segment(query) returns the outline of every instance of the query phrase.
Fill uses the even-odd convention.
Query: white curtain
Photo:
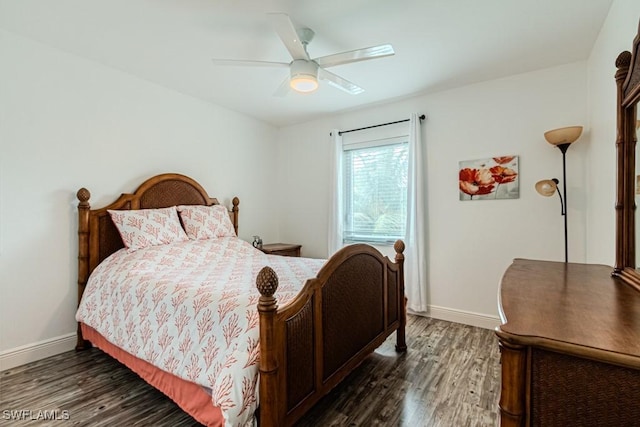
[[[428,309],[427,292],[425,208],[424,179],[424,160],[422,152],[420,121],[417,114],[413,113],[410,117],[409,124],[408,185],[408,197],[406,235],[404,239],[405,245],[405,293],[408,299],[408,307],[412,312],[425,313]],[[328,257],[343,247],[343,219],[344,215],[343,196],[342,138],[335,128],[331,133],[331,184],[329,210]]]
[[[342,180],[342,137],[339,130],[333,129],[330,134],[331,138],[331,172],[330,179],[331,187],[330,187],[329,218],[328,257],[343,247],[343,221]]]
[[[425,211],[424,162],[421,137],[420,119],[416,113],[412,113],[409,122],[408,186],[407,193],[408,199],[406,233],[405,240],[405,293],[407,297],[409,310],[418,313],[428,311],[427,290],[427,280]]]

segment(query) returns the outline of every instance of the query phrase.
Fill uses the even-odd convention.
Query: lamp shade
[[[580,136],[582,132],[583,128],[582,126],[572,126],[568,127],[560,128],[548,131],[544,133],[544,137],[549,143],[553,145],[570,144],[576,141]]]
[[[557,188],[558,180],[554,178],[554,179],[543,180],[539,181],[535,184],[535,188],[538,193],[543,196],[548,197],[552,196],[556,192]]]

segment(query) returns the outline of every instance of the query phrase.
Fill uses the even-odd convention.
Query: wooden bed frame
[[[395,243],[395,263],[370,246],[361,244],[347,246],[330,258],[315,277],[308,280],[297,297],[285,306],[279,308],[275,296],[278,284],[277,274],[268,267],[263,268],[255,280],[260,295],[258,307],[260,323],[260,397],[258,419],[262,427],[290,426],[350,373],[392,333],[396,331],[396,351],[405,352],[406,299],[404,292],[403,255],[404,243],[400,240]],[[107,209],[127,210],[170,207],[176,205],[218,205],[217,199],[209,197],[203,187],[191,178],[178,174],[163,174],[147,179],[133,194],[123,194],[108,206],[93,210],[89,205],[90,192],[83,187],[77,192],[79,217],[78,303],[81,299],[90,274],[100,262],[123,246],[120,236],[109,216]],[[239,198],[234,198],[230,215],[237,235],[238,227]],[[76,350],[81,350],[92,346],[83,336],[79,325]]]

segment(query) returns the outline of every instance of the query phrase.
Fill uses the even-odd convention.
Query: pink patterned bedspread
[[[213,404],[221,408],[227,426],[243,426],[252,424],[258,398],[259,322],[257,308],[259,293],[254,285],[259,269],[269,264],[279,276],[278,301],[280,307],[295,297],[307,279],[314,277],[326,260],[265,255],[246,242],[235,237],[193,241],[148,247],[132,252],[122,249],[103,261],[92,273],[75,318],[95,329],[109,341],[133,355],[177,376],[210,389]]]

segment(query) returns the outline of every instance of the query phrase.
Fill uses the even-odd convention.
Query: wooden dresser
[[[502,375],[502,387],[500,399],[501,426],[640,426],[640,292],[617,278],[611,277],[612,267],[602,265],[565,263],[516,259],[503,275],[499,297],[499,306],[502,323],[496,330],[501,351]]]

